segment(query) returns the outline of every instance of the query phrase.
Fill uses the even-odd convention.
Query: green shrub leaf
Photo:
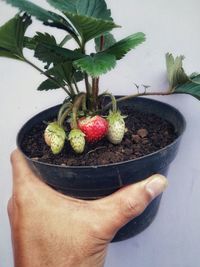
[[[103,74],[104,74],[110,70],[115,67],[116,63],[116,59],[114,55],[104,53],[105,52],[99,53],[98,53],[94,55],[88,56],[85,57],[75,61],[74,64],[75,67],[79,69],[80,67],[81,71],[85,72],[93,77],[97,77]]]
[[[74,14],[77,14],[77,11],[76,6],[77,0],[47,0],[47,2],[55,8],[63,12],[70,12]]]
[[[197,76],[189,81],[186,82],[186,83],[178,85],[175,87],[174,92],[175,94],[178,93],[188,94],[198,99],[199,101],[200,99],[200,75]]]
[[[51,75],[54,78],[60,82],[67,82],[67,84],[71,84],[72,80],[73,73],[73,69],[72,62],[64,62],[56,65],[52,68],[47,71],[47,74]]]
[[[125,38],[118,42],[113,45],[106,50],[104,51],[107,53],[111,54],[115,56],[117,60],[119,60],[125,56],[130,50],[134,48],[140,44],[145,41],[145,34],[141,32],[139,32]]]
[[[54,7],[63,12],[65,12],[80,15],[97,18],[105,20],[112,20],[111,16],[111,12],[107,7],[105,0],[56,0],[48,0],[46,1]]]
[[[107,5],[105,1],[103,0],[92,0],[94,1],[88,0],[77,0],[77,5],[76,3],[77,10],[77,14],[85,16],[92,17],[105,20],[112,20],[111,16],[111,12],[107,7]]]
[[[68,21],[63,17],[53,12],[49,11],[46,10],[27,0],[5,0],[5,1],[13,6],[18,8],[22,11],[26,12],[32,16],[35,16],[37,19],[41,21],[46,25],[59,28],[67,31],[76,39],[78,38],[75,31],[74,30]]]
[[[184,56],[182,56],[182,55],[175,58],[174,58],[172,54],[168,53],[166,55],[166,60],[167,72],[170,89],[172,92],[176,86],[183,84],[189,81],[189,77],[186,74],[183,68],[183,64]]]
[[[80,58],[84,56],[79,50],[75,51],[64,48],[46,43],[42,43],[38,44],[35,50],[35,57],[44,62],[48,64],[54,63],[55,64],[67,61],[72,61]]]
[[[42,91],[46,91],[54,89],[57,89],[61,87],[59,86],[58,85],[58,84],[49,79],[48,79],[44,81],[39,85],[39,88],[38,86],[37,90]],[[62,82],[63,87],[64,85],[66,84]]]
[[[114,37],[111,33],[107,33],[103,34],[103,47],[102,51],[106,50],[107,49],[116,43],[116,41]],[[95,39],[95,46],[96,52],[100,52],[101,51],[100,47],[101,49],[101,36],[100,36],[96,38]]]
[[[97,19],[92,17],[88,17],[80,15],[76,15],[69,13],[65,12],[66,17],[71,21],[73,25],[76,29],[82,38],[83,43],[85,43],[90,40],[101,35],[106,32],[108,32],[115,28],[119,27],[112,21],[108,21],[100,19]]]
[[[0,56],[2,56],[17,59],[22,59],[23,57],[23,51],[24,35],[26,30],[31,23],[31,19],[28,15],[24,14],[25,15],[17,15],[2,26],[0,28]]]

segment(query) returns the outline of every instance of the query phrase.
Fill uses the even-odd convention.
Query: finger
[[[28,165],[28,164],[21,152],[17,149],[13,151],[11,155],[11,162],[13,174],[13,182],[14,186],[17,182],[17,184],[22,183],[20,184],[27,182],[28,180],[32,180],[35,175],[34,175],[32,171]]]
[[[131,220],[141,214],[154,198],[161,194],[165,189],[167,187],[168,183],[165,177],[161,175],[154,175],[146,180],[133,185],[128,186],[109,196],[103,199],[96,201],[96,204],[101,206],[102,213],[101,216],[103,216],[105,225],[106,225],[107,229],[110,234],[114,233]]]
[[[7,211],[10,223],[10,225],[12,221],[13,207],[13,203],[12,198],[10,198],[7,205]]]
[[[11,161],[13,173],[13,192],[15,192],[15,200],[16,198],[16,191],[18,192],[20,188],[23,189],[19,192],[21,196],[18,197],[23,198],[22,193],[27,199],[28,191],[29,193],[28,188],[31,188],[31,192],[33,193],[33,191],[37,191],[38,195],[43,196],[43,198],[51,196],[56,196],[60,198],[69,200],[72,202],[80,204],[84,201],[74,199],[70,197],[64,195],[56,191],[49,186],[45,183],[40,180],[32,171],[29,166],[26,160],[22,154],[18,149],[17,149],[12,152],[11,157]]]

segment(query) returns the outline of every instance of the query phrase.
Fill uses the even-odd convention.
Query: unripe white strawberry
[[[58,124],[57,122],[53,122],[49,124],[48,125],[45,130],[44,134],[44,138],[47,145],[50,146],[51,146],[51,140],[53,133],[54,135],[55,129],[55,127],[56,129]]]
[[[79,129],[72,129],[69,134],[68,138],[70,142],[71,146],[76,153],[79,154],[83,153],[85,146],[85,134]]]
[[[63,128],[59,126],[59,125],[57,122],[53,122],[49,124],[45,130],[44,134],[44,138],[47,145],[50,146],[53,153],[54,154],[59,154],[63,148],[65,143],[66,135],[66,134]]]
[[[121,111],[113,112],[111,110],[107,118],[107,120],[109,125],[108,130],[107,137],[110,142],[114,144],[119,144],[122,142],[125,132],[125,124],[124,119],[120,112]]]

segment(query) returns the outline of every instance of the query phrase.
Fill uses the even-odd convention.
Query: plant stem
[[[66,35],[59,45],[59,46],[63,47],[67,41],[69,41],[72,37],[70,35]]]
[[[172,93],[168,91],[166,92],[152,92],[146,93],[148,92],[134,94],[126,96],[116,99],[117,104],[118,103],[126,100],[131,99],[135,97],[142,96],[156,96],[156,95],[160,96],[164,96],[171,95]],[[106,105],[103,109],[104,111],[108,109],[112,104],[112,102],[110,102],[110,103]]]
[[[89,82],[88,75],[87,73],[84,74],[85,78],[85,82],[86,90],[88,96],[91,96],[91,90]]]
[[[97,101],[99,90],[99,85],[98,83],[99,79],[97,78],[93,78],[92,81],[92,87],[93,101],[93,107],[96,112],[97,106]]]
[[[57,117],[57,121],[59,122],[60,121],[63,114],[65,110],[71,107],[72,107],[72,103],[70,102],[67,102],[63,103],[63,104],[60,109]]]
[[[99,92],[99,77],[97,77],[95,83],[96,83],[95,86],[95,91],[93,96],[94,98],[94,103],[96,107],[97,105],[97,100]],[[103,51],[104,46],[104,42],[105,40],[103,35],[101,35],[100,40],[100,52]]]
[[[76,98],[73,105],[72,112],[72,129],[76,129],[78,128],[77,121],[77,113],[85,97],[85,93],[80,93]]]
[[[112,102],[108,104],[112,104],[112,108],[114,113],[118,112],[117,111],[117,101],[115,97],[110,93],[104,93],[103,96],[109,96],[110,97]]]
[[[64,122],[66,118],[70,113],[72,111],[72,107],[68,108],[66,111],[65,109],[65,113],[64,111],[58,122],[61,127],[63,127]]]
[[[71,94],[67,88],[59,83],[57,80],[44,71],[38,67],[33,63],[27,59],[25,58],[23,58],[24,63],[25,62],[37,70],[42,74],[46,76],[47,77],[57,85],[60,87],[71,97]]]
[[[73,78],[73,80],[76,90],[77,94],[81,93],[80,92],[80,90],[79,89],[75,78]]]

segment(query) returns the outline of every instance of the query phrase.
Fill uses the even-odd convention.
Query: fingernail
[[[154,176],[156,177],[152,179],[152,180],[147,183],[145,187],[147,191],[151,194],[152,198],[154,198],[161,194],[167,187],[168,185],[167,179],[165,177],[161,176]]]

